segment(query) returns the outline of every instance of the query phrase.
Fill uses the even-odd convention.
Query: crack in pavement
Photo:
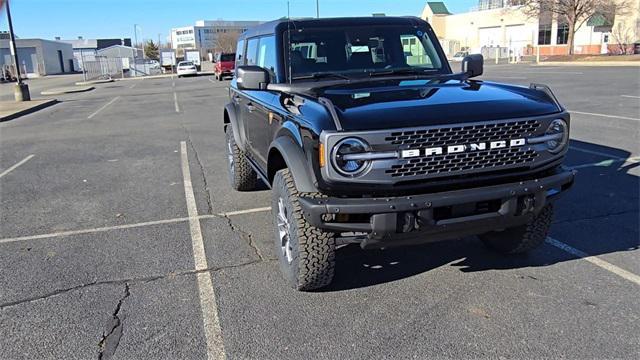
[[[233,231],[237,232],[240,236],[242,238],[246,240],[248,244],[253,250],[256,254],[260,261],[265,261],[269,260],[273,261],[278,259],[266,258],[261,252],[259,248],[255,243],[252,235],[248,232],[241,229],[235,225],[229,216],[223,215],[223,216],[227,221],[228,225],[231,229]]]
[[[63,289],[58,289],[46,294],[0,304],[0,310],[23,304],[37,301],[60,295],[93,286],[108,285],[117,285],[141,283],[146,283],[164,279],[169,279],[180,276],[185,276],[194,275],[205,272],[215,272],[228,269],[239,268],[262,262],[273,261],[273,259],[269,259],[265,260],[254,260],[246,262],[218,267],[210,267],[205,269],[195,270],[174,271],[166,274],[135,278],[95,281]]]
[[[200,159],[197,151],[193,143],[189,134],[187,132],[188,138],[187,136],[187,141],[192,149],[194,153],[196,161],[200,169],[202,176],[204,191],[206,195],[207,207],[207,214],[212,216],[213,212],[213,202],[212,197],[208,183],[206,178],[205,171],[204,167]]]
[[[203,182],[204,189],[203,189],[206,195],[207,209],[207,215],[213,215],[213,198],[209,188],[206,176],[204,167],[200,159],[197,151],[192,141],[190,133],[184,122],[185,121],[181,121],[181,125],[187,137],[186,141],[187,141],[190,147],[193,151],[196,161],[199,167]]]
[[[123,297],[118,302],[112,316],[111,327],[108,333],[104,334],[98,345],[100,349],[98,356],[98,360],[109,359],[114,355],[123,333],[123,327],[124,315],[121,320],[119,314],[124,300],[130,296],[130,291],[128,282],[125,282],[125,289]]]

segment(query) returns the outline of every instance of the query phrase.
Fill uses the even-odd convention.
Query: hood
[[[325,88],[315,89],[315,96],[329,98],[336,107],[344,130],[368,130],[463,123],[537,116],[560,112],[553,100],[544,92],[524,87],[478,81],[440,80],[386,80],[373,83],[336,85]]]

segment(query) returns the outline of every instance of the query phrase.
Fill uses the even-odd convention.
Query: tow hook
[[[533,211],[535,207],[535,200],[534,196],[525,196],[522,200],[522,215],[527,214],[533,212]]]

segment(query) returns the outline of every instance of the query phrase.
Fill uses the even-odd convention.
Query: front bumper
[[[574,180],[575,172],[562,169],[551,175],[542,178],[512,183],[475,188],[411,196],[379,198],[321,198],[299,197],[306,220],[314,226],[339,233],[354,232],[367,234],[361,244],[362,248],[375,248],[431,242],[471,235],[517,226],[527,223],[548,203],[570,188]]]

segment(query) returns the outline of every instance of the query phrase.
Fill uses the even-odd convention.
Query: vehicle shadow
[[[638,249],[640,243],[638,208],[640,177],[629,172],[640,164],[623,161],[631,156],[629,151],[573,140],[565,164],[578,170],[574,187],[556,202],[555,220],[550,232],[550,236],[591,255],[599,255]],[[465,273],[489,270],[502,270],[546,266],[577,259],[572,255],[547,244],[527,254],[504,256],[487,249],[477,237],[459,239],[409,247],[391,248],[384,250],[361,250],[357,244],[341,247],[336,253],[336,273],[333,283],[321,291],[337,291],[365,287],[395,281],[429,272],[444,266],[454,267]]]

